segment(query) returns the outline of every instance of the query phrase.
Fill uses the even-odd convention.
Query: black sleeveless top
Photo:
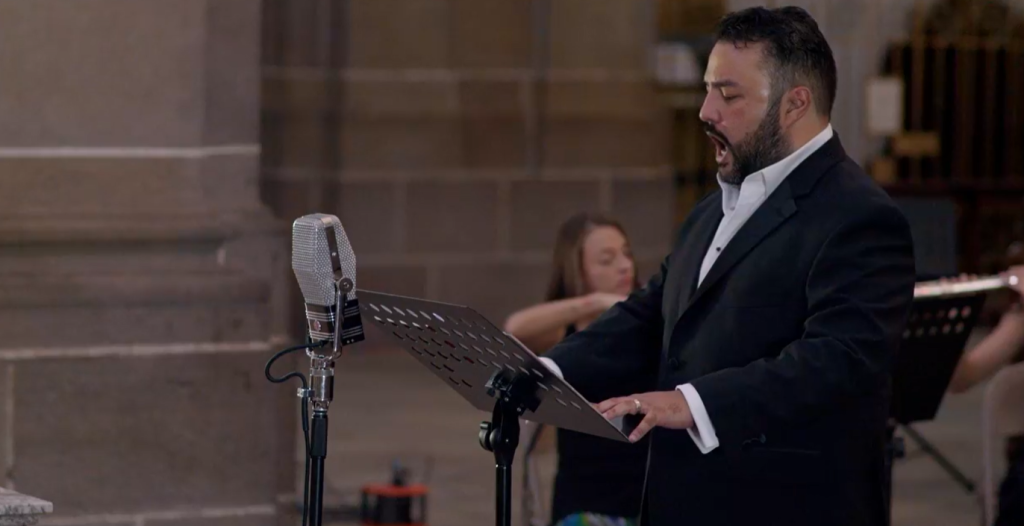
[[[649,441],[647,437],[634,444],[620,442],[564,429],[557,429],[558,470],[555,479],[552,507],[552,525],[570,514],[587,512],[634,519],[640,516]],[[650,386],[641,380],[627,385],[616,386],[601,394],[603,399],[648,391]],[[566,337],[576,331],[573,325],[566,330]],[[595,403],[601,400],[590,400]]]

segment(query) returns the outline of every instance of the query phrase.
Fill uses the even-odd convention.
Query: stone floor
[[[478,526],[494,523],[494,480],[493,457],[479,446],[477,439],[478,424],[490,415],[472,409],[456,394],[403,352],[368,345],[351,347],[338,363],[335,401],[331,408],[326,500],[330,503],[357,504],[360,485],[387,481],[393,459],[407,463],[416,481],[425,481],[430,487],[428,518],[432,526]],[[895,468],[894,526],[959,526],[980,524],[976,498],[963,490],[930,458],[923,454],[913,442],[908,440],[908,455]],[[947,399],[937,421],[916,427],[974,481],[980,476],[979,412],[981,388],[964,395]],[[541,470],[551,474],[551,455],[539,460]],[[515,524],[521,524],[517,491]],[[517,463],[516,475],[522,475],[521,466]],[[349,524],[342,519],[333,524]]]

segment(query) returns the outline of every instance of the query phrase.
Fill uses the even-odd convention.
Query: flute
[[[996,290],[1017,285],[1019,279],[1013,275],[999,276],[1001,275],[993,275],[965,281],[943,283],[938,281],[921,282],[915,285],[914,298],[929,298],[967,294]]]

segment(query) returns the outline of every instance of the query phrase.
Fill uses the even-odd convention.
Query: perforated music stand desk
[[[482,423],[479,432],[481,447],[494,453],[496,464],[496,525],[511,526],[511,466],[519,438],[519,418],[628,443],[628,437],[638,420],[631,415],[610,420],[605,418],[570,385],[555,375],[525,346],[499,329],[476,311],[468,307],[370,291],[358,290],[363,321],[371,320],[393,340],[475,408],[493,413],[491,421]]]
[[[893,392],[890,416],[898,423],[906,425],[916,422],[933,420],[936,415],[980,313],[987,294],[976,292],[962,295],[915,299],[896,359],[893,374]]]
[[[937,414],[956,368],[963,354],[968,339],[977,321],[986,297],[986,292],[973,292],[967,294],[922,298],[915,298],[895,361],[892,379],[892,394],[888,432],[889,445],[886,491],[891,516],[892,474],[894,457],[902,454],[902,444],[895,436],[896,425],[900,425],[955,478],[968,488],[973,484],[909,425],[913,423],[933,420]]]

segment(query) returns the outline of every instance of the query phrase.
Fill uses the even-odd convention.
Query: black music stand
[[[974,484],[936,449],[911,427],[912,423],[934,420],[985,301],[987,294],[976,292],[962,295],[915,299],[894,366],[893,375],[893,388],[888,429],[887,476],[885,492],[891,517],[893,459],[904,456],[903,440],[894,434],[898,425],[949,473],[971,492]]]
[[[398,344],[474,407],[492,414],[491,421],[482,423],[478,431],[481,447],[494,453],[496,464],[496,525],[511,526],[511,468],[520,433],[519,418],[624,442],[640,420],[633,415],[607,420],[570,385],[557,377],[526,347],[496,327],[480,314],[467,307],[370,291],[358,290],[364,320],[372,320]]]

